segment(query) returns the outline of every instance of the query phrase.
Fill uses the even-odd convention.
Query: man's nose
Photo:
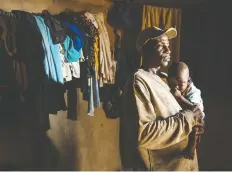
[[[165,53],[170,54],[171,52],[169,47],[167,45],[165,48]]]

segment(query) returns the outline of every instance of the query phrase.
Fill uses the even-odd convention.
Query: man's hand
[[[197,125],[193,127],[192,130],[195,135],[202,135],[204,132],[204,127],[201,125]]]
[[[195,115],[195,117],[202,119],[203,119],[203,114],[199,107],[194,105],[193,109],[192,110]]]
[[[204,125],[203,114],[199,107],[200,106],[194,105],[193,109],[192,110],[195,116],[196,122],[197,122],[197,126],[204,128]]]

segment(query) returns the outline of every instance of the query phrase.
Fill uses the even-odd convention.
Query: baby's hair
[[[179,73],[180,72],[187,69],[188,71],[188,66],[183,62],[172,62],[172,63],[169,68],[168,71],[168,77],[177,77]]]

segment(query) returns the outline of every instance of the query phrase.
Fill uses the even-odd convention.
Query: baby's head
[[[188,67],[185,63],[181,62],[173,62],[169,68],[168,73],[168,83],[171,89],[177,89],[183,93],[186,89],[188,87],[189,81],[189,69]]]

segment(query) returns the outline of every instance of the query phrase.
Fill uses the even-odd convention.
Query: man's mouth
[[[163,61],[169,62],[170,60],[170,56],[165,56],[167,57],[163,57]]]

